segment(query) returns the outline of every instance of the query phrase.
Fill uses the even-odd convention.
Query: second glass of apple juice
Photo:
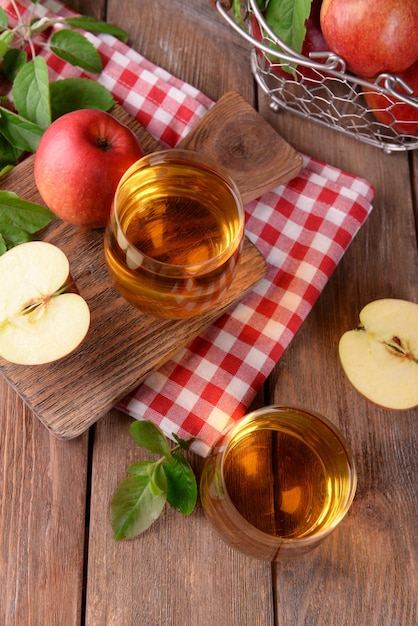
[[[334,530],[348,511],[356,492],[357,476],[351,449],[338,429],[326,418],[306,409],[286,406],[268,406],[250,413],[239,421],[223,435],[207,459],[201,476],[200,493],[203,509],[214,528],[229,545],[253,557],[274,562],[310,551]]]
[[[235,183],[224,169],[207,157],[188,150],[172,149],[146,155],[131,166],[121,179],[116,192],[109,223],[105,233],[105,258],[115,286],[126,300],[142,311],[153,316],[171,319],[187,318],[207,310],[223,297],[233,278],[242,249],[244,234],[244,209],[239,191]]]

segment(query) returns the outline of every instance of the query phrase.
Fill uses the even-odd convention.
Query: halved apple
[[[59,359],[74,351],[81,343],[87,334],[90,324],[90,310],[85,300],[77,293],[70,275],[69,261],[62,250],[50,243],[38,241],[34,241],[21,244],[9,250],[0,257],[0,356],[13,363],[29,365],[48,363]]]
[[[360,323],[357,329],[344,333],[339,342],[339,356],[344,371],[352,385],[365,397],[375,403],[386,408],[405,411],[418,405],[418,304],[400,299],[386,298],[374,301],[365,306],[360,313]]]

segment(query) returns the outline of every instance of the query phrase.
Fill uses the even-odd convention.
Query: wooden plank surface
[[[271,377],[269,387],[270,398],[277,402],[300,403],[325,414],[340,427],[352,446],[358,469],[358,488],[354,503],[346,519],[330,540],[294,568],[279,566],[275,572],[277,624],[283,626],[289,623],[331,626],[342,624],[380,626],[385,623],[406,626],[417,621],[417,589],[416,562],[418,547],[416,528],[417,512],[417,409],[404,412],[389,411],[373,405],[359,395],[346,380],[339,362],[337,346],[343,331],[356,327],[359,311],[367,302],[384,297],[402,298],[418,302],[418,261],[416,224],[414,218],[414,201],[408,155],[403,153],[388,154],[350,139],[330,134],[328,142],[321,141],[324,130],[283,113],[276,115],[269,111],[267,101],[263,99],[259,109],[265,117],[301,150],[369,180],[375,187],[374,209],[334,273],[322,295]],[[291,607],[289,599],[303,597],[305,601]]]
[[[293,402],[318,410],[338,424],[352,445],[359,470],[359,487],[353,507],[339,529],[312,554],[276,567],[244,557],[228,549],[209,527],[199,508],[187,519],[168,509],[149,531],[136,540],[120,544],[112,540],[108,511],[109,498],[129,463],[142,457],[128,435],[129,418],[113,410],[90,430],[91,458],[88,454],[88,434],[64,443],[51,436],[4,381],[0,379],[0,579],[3,595],[0,623],[6,626],[73,625],[210,626],[410,626],[417,623],[417,468],[416,411],[397,413],[373,406],[358,395],[348,384],[341,372],[335,348],[341,333],[356,323],[358,312],[365,303],[384,294],[418,301],[417,204],[418,159],[415,154],[389,155],[286,114],[273,115],[263,94],[255,90],[246,45],[224,24],[207,0],[110,0],[90,1],[68,0],[77,10],[104,17],[129,31],[131,45],[158,64],[193,84],[216,101],[229,90],[237,90],[297,149],[366,178],[376,186],[374,212],[345,255],[320,298],[272,374],[257,403]],[[192,464],[199,474],[202,460],[190,454]],[[85,558],[83,537],[87,526]]]
[[[88,481],[88,434],[83,435],[72,442],[62,442],[51,436],[4,379],[0,378],[0,582],[2,593],[0,607],[0,625],[5,626],[56,626],[72,626],[80,624],[82,619],[83,575],[85,552],[86,489]]]
[[[136,446],[129,435],[130,418],[113,411],[97,424],[93,460],[93,471],[86,613],[86,625],[100,626],[104,624],[158,626],[193,626],[200,624],[206,626],[274,626],[271,571],[269,563],[257,562],[225,546],[208,524],[199,503],[191,516],[184,517],[167,505],[162,515],[143,535],[131,541],[115,542],[109,522],[109,500],[118,481],[126,476],[126,469],[131,462],[152,457]],[[196,474],[200,475],[202,460],[190,455]]]

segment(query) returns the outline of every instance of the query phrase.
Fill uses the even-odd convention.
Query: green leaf
[[[40,126],[27,120],[23,117],[12,112],[0,106],[0,133],[15,147],[30,152],[36,152],[39,141],[44,131]]]
[[[265,18],[266,22],[280,39],[294,50],[300,54],[306,34],[305,20],[310,16],[312,0],[271,0],[268,4],[265,13]],[[293,69],[290,63],[289,66],[282,68],[292,73]],[[271,47],[280,51],[281,47],[271,44]]]
[[[48,209],[40,205],[22,199],[16,194],[10,191],[0,190],[0,235],[3,239],[6,245],[7,249],[24,242],[30,240],[32,235],[42,229],[54,219],[55,215]]]
[[[128,474],[142,476],[149,476],[149,468],[150,464],[154,464],[156,462],[147,460],[146,461],[142,461],[136,462],[130,465],[126,470]]]
[[[115,100],[109,91],[102,85],[88,78],[68,78],[55,81],[50,84],[50,100],[52,121],[66,113],[77,109],[88,108],[97,109],[107,111],[115,104]]]
[[[0,170],[0,178],[6,174],[14,168],[14,164],[4,165]]]
[[[161,463],[159,461],[149,465],[149,473],[150,483],[149,487],[151,492],[153,496],[158,497],[163,494],[166,498],[167,494],[167,479]]]
[[[173,452],[173,462],[167,462],[164,466],[164,471],[166,475],[168,487],[167,496],[167,500],[169,504],[181,513],[187,515],[193,511],[197,500],[197,485],[194,473],[190,465],[181,452]]]
[[[15,166],[23,152],[21,149],[18,149],[13,146],[0,134],[0,168],[3,168],[9,165]]]
[[[102,69],[102,62],[99,54],[91,42],[87,40],[85,36],[76,31],[65,29],[56,32],[51,38],[50,43],[51,50],[60,58],[74,65],[93,73],[100,73]]]
[[[14,34],[12,30],[4,30],[0,35],[0,58],[3,58],[9,48],[9,46],[13,40]]]
[[[7,250],[7,245],[0,232],[0,256],[6,252]]]
[[[0,29],[4,29],[7,28],[8,24],[8,18],[6,13],[3,8],[0,7]]]
[[[296,52],[301,52],[302,46],[306,33],[305,20],[309,17],[312,0],[271,0],[267,7],[265,15],[266,21],[277,35]]]
[[[135,442],[140,446],[143,447],[153,453],[163,455],[167,460],[172,460],[171,450],[166,437],[159,427],[149,420],[140,420],[132,423],[130,427],[130,433]]]
[[[163,488],[165,476],[160,464],[158,475],[155,479],[160,488],[161,492],[159,495],[153,495],[150,488],[151,480],[149,476],[139,475],[135,475],[122,480],[117,487],[113,495],[111,503],[111,517],[114,534],[115,539],[119,540],[132,538],[146,530],[160,515],[166,502],[166,494]]]
[[[49,99],[49,88],[48,71],[46,63],[43,57],[38,56],[23,66],[17,74],[13,86],[12,94],[15,106],[19,114],[45,130],[51,123],[51,113]]]
[[[90,32],[110,34],[116,37],[122,41],[127,42],[129,36],[127,32],[102,20],[87,16],[76,16],[63,19],[63,22],[73,27],[83,29]]]
[[[189,450],[190,446],[190,440],[186,440],[181,438],[174,433],[172,433],[172,436],[173,438],[182,449],[186,451]]]
[[[18,245],[31,241],[32,239],[31,235],[26,231],[22,229],[15,227],[9,227],[5,226],[1,228],[0,235],[5,243],[8,250]]]
[[[14,81],[19,70],[26,64],[27,60],[27,56],[26,51],[15,48],[10,48],[5,55],[3,61],[3,72],[5,76],[10,82]]]
[[[129,474],[139,476],[147,476],[150,481],[150,488],[153,495],[158,495],[163,492],[166,493],[167,489],[167,484],[165,476],[160,479],[161,473],[159,467],[161,466],[161,462],[157,461],[151,461],[143,461],[137,462],[128,467],[127,472]],[[162,481],[162,487],[159,485],[161,479]]]

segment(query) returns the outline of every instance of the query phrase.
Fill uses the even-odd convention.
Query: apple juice
[[[200,313],[216,303],[226,291],[233,277],[242,248],[244,228],[242,202],[235,184],[213,164],[202,157],[186,151],[167,151],[144,157],[127,172],[119,185],[115,198],[110,222],[105,235],[105,255],[109,270],[117,289],[131,304],[151,315],[168,318],[184,318]]]
[[[205,513],[227,543],[251,555],[268,560],[274,560],[310,550],[339,523],[352,501],[356,484],[356,474],[351,453],[342,437],[330,422],[310,412],[288,407],[267,407],[251,414],[227,436],[206,463],[202,476],[201,495]]]

